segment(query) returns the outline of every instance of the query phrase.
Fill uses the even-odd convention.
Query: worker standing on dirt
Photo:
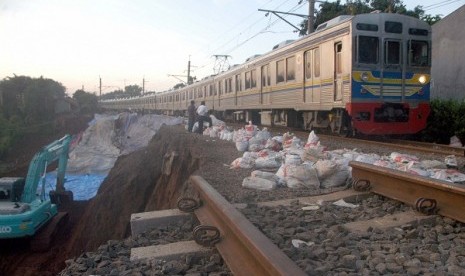
[[[199,107],[197,108],[198,122],[198,128],[197,132],[200,134],[204,133],[203,132],[203,122],[205,121],[209,122],[209,123],[211,127],[212,123],[211,118],[210,118],[208,113],[208,109],[206,106],[204,101],[201,101],[201,103]]]
[[[188,108],[188,132],[192,132],[193,126],[195,121],[196,113],[196,109],[194,100],[191,100],[190,105]]]

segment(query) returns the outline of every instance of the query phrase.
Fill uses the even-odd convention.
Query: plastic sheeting
[[[150,114],[142,115],[135,113],[122,113],[117,115],[104,115],[96,114],[86,130],[82,134],[75,137],[70,150],[66,175],[65,188],[73,192],[75,200],[87,200],[95,196],[100,185],[117,160],[118,156],[128,154],[146,146],[153,136],[163,124],[168,125],[175,125],[183,123],[182,117],[172,117],[161,115]],[[56,176],[56,172],[47,173],[45,189],[48,195],[49,190],[55,188]]]

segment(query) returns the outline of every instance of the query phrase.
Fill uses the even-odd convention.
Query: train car
[[[254,55],[245,62],[217,75],[212,75],[184,88],[155,94],[157,104],[149,108],[167,114],[183,114],[187,109],[190,100],[204,101],[216,116],[225,119],[251,121],[265,125],[279,125],[299,127],[309,130],[316,128],[324,128],[343,135],[351,134],[355,132],[378,135],[389,134],[414,134],[423,129],[430,111],[429,100],[430,90],[431,42],[431,27],[425,22],[413,17],[397,14],[372,13],[352,16],[340,16],[322,24],[311,34],[294,41],[286,41],[275,46],[270,52],[260,55]],[[136,106],[134,99],[120,101]],[[101,102],[102,107],[107,108],[109,102]],[[126,104],[112,105],[120,108]]]

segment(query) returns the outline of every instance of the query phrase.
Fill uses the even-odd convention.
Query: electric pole
[[[314,29],[314,10],[315,0],[308,0],[309,2],[309,9],[307,29],[307,34],[313,33]]]
[[[102,89],[102,80],[100,76],[99,77],[99,97],[101,97]]]
[[[144,95],[145,91],[145,78],[144,76],[142,83],[142,95]]]

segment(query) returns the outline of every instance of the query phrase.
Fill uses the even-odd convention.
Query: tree
[[[407,10],[406,7],[401,0],[347,0],[346,4],[341,4],[340,0],[333,2],[324,2],[319,5],[320,9],[316,14],[314,25],[315,29],[319,25],[329,20],[341,15],[353,15],[365,13],[369,13],[376,10],[383,12],[387,12],[403,14],[415,17],[425,21],[426,22],[431,25],[440,20],[442,16],[438,15],[433,16],[426,14],[421,5],[417,5],[413,10]],[[299,33],[299,37],[307,34],[307,19],[300,23],[300,24],[301,29]]]
[[[173,89],[177,89],[182,88],[186,86],[184,83],[180,83],[176,84],[173,88]]]
[[[76,90],[72,97],[74,99],[77,101],[80,107],[80,112],[83,113],[95,113],[98,109],[98,98],[95,94],[91,93],[85,91],[80,89],[81,90]]]
[[[2,95],[3,115],[5,119],[9,119],[13,117],[18,117],[30,123],[47,121],[53,119],[55,114],[54,115],[55,100],[65,97],[65,87],[61,84],[51,79],[47,79],[42,77],[38,78],[33,78],[25,76],[18,76],[14,75],[14,77],[7,77],[0,82],[0,90]]]
[[[125,87],[125,89],[124,93],[128,95],[129,97],[140,96],[142,93],[142,88],[140,86],[136,85],[129,85]]]

